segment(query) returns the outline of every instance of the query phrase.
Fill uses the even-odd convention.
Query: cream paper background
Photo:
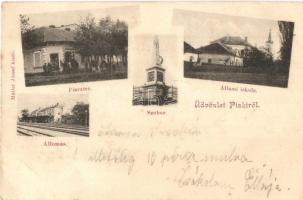
[[[244,192],[244,172],[252,167],[259,168],[261,174],[272,170],[273,175],[282,188],[282,192],[272,191],[268,199],[303,199],[302,186],[302,162],[303,78],[303,64],[302,57],[303,39],[302,3],[241,3],[237,2],[197,3],[71,3],[55,3],[3,3],[2,8],[2,60],[1,87],[2,91],[1,168],[1,184],[0,199],[166,199],[267,199],[265,191]],[[58,11],[102,8],[115,6],[138,6],[137,26],[129,28],[129,79],[108,81],[28,87],[24,87],[22,52],[19,28],[19,13],[38,13]],[[292,56],[288,88],[281,88],[183,78],[183,27],[172,27],[173,8],[261,18],[291,21],[295,22]],[[20,137],[16,136],[16,122],[18,93],[31,93],[34,99],[36,94],[68,94],[69,87],[90,87],[89,95],[90,111],[90,138],[74,137],[64,138]],[[156,107],[131,106],[134,74],[137,68],[146,66],[136,66],[134,48],[132,41],[134,34],[148,34],[174,34],[177,38],[177,49],[172,49],[178,55],[174,73],[177,78],[178,96],[178,103],[170,106]],[[231,190],[190,186],[181,188],[170,180],[181,176],[182,168],[189,166],[184,162],[169,163],[162,167],[159,160],[164,153],[170,154],[176,150],[180,152],[191,151],[197,154],[222,154],[230,152],[235,147],[238,154],[245,154],[253,163],[202,163],[199,168],[207,175],[215,173],[217,179],[233,185],[235,189]],[[216,100],[258,101],[262,108],[255,110],[232,110],[194,109],[195,99],[218,101]],[[135,163],[129,175],[127,165],[101,162],[89,162],[87,158],[99,149],[108,150],[124,149],[135,157]],[[15,52],[16,100],[10,100],[11,56]],[[257,93],[228,92],[219,90],[222,85],[244,87],[257,89]],[[68,146],[60,147],[44,146],[44,141],[65,142]],[[148,152],[154,152],[157,158],[153,167],[147,163]],[[147,116],[147,110],[167,112],[164,116]],[[120,131],[121,136],[105,136],[106,131],[112,133]]]

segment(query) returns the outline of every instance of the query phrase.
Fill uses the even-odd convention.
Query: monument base
[[[177,88],[170,86],[170,87],[165,85],[159,84],[153,84],[149,85],[145,85],[141,87],[134,87],[133,90],[133,105],[165,105],[175,103],[177,102]]]

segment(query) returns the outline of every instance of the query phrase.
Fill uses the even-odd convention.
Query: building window
[[[189,61],[192,62],[193,62],[194,58],[193,56],[190,56]]]
[[[41,61],[41,52],[39,51],[35,52],[34,51],[33,57],[34,63],[34,67],[38,67],[42,66]]]
[[[208,63],[212,63],[212,59],[208,59]]]
[[[154,81],[155,77],[155,75],[153,71],[152,72],[148,72],[148,82]]]
[[[74,50],[70,48],[66,48],[64,51],[64,61],[67,62],[71,62],[73,58],[74,60],[75,58],[75,50]]]
[[[158,71],[157,74],[157,81],[163,82],[163,73]]]

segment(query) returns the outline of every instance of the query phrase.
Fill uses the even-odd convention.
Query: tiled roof
[[[57,28],[43,27],[41,27],[34,30],[34,33],[37,34],[40,41],[41,42],[74,42],[75,40],[75,32]]]
[[[39,108],[35,110],[30,113],[31,116],[36,115],[37,115],[37,114],[40,110],[40,108]]]
[[[56,104],[48,107],[42,108],[39,107],[39,108],[35,110],[30,113],[30,116],[36,116],[40,114],[42,112],[46,110],[50,109],[61,106],[59,104],[59,103]]]
[[[251,44],[250,44],[245,40],[238,36],[227,36],[229,35],[225,36],[216,40],[215,40],[210,43],[215,43],[219,42],[224,44],[233,45],[237,45],[252,46]]]
[[[196,49],[186,42],[184,42],[184,53],[201,53],[220,54],[225,54],[238,56],[236,50],[233,49],[229,46],[227,45],[242,45],[252,47],[254,47],[245,40],[238,36],[229,36],[227,35],[217,40],[210,42],[210,44]]]
[[[198,53],[202,53],[217,54],[221,54],[236,55],[236,52],[229,47],[219,42],[215,42],[217,43],[212,43],[206,46],[198,48],[197,51]]]
[[[59,103],[56,104],[52,106],[47,107],[40,110],[39,112],[46,111],[44,110],[51,109],[57,107],[59,107]]]
[[[184,53],[196,53],[196,49],[186,42],[184,42]]]

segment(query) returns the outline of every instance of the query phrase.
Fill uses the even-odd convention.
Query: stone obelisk
[[[153,66],[161,66],[162,62],[163,64],[163,59],[160,55],[159,44],[159,40],[158,36],[155,36],[153,43],[154,46],[153,51]]]

